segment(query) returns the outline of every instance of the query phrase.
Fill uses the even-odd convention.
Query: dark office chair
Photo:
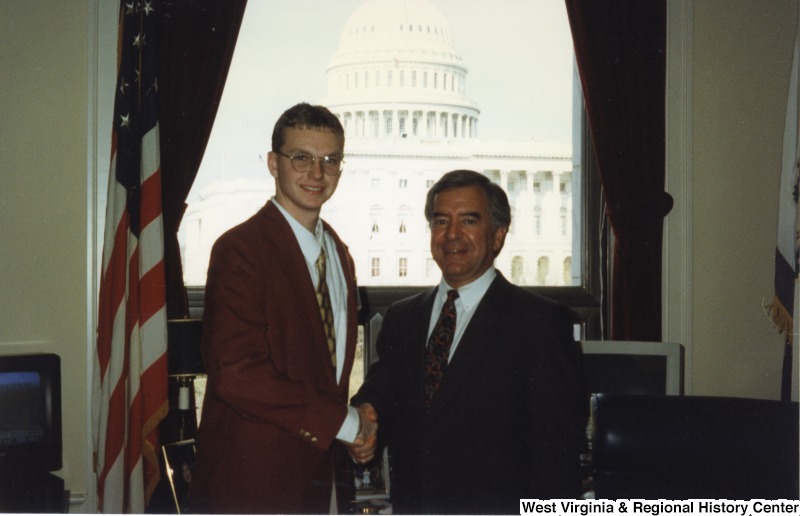
[[[594,417],[593,442],[593,484],[595,497],[606,499],[798,499],[798,403],[751,399],[690,396],[650,396],[598,394],[591,397]]]

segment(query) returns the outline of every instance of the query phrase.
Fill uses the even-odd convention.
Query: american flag
[[[98,509],[105,513],[143,513],[160,477],[158,458],[158,425],[168,412],[167,335],[159,141],[157,83],[155,72],[157,0],[121,0],[119,21],[118,64],[102,268],[99,297],[97,345],[95,360],[93,405],[95,466],[97,477]]]

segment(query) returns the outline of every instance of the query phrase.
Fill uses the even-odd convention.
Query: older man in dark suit
[[[378,412],[379,440],[388,446],[391,469],[391,499],[396,513],[519,513],[519,498],[574,498],[580,495],[579,454],[585,428],[586,402],[581,389],[579,366],[580,351],[573,339],[572,315],[567,308],[509,283],[492,265],[502,248],[511,221],[508,200],[502,189],[477,172],[460,170],[445,174],[429,191],[425,211],[431,230],[431,252],[443,275],[439,287],[393,304],[386,312],[377,343],[379,357],[351,404]],[[371,459],[375,451],[372,443],[350,449],[354,459],[362,463]]]
[[[276,184],[276,196],[250,219],[225,233],[214,245],[209,266],[201,348],[208,373],[208,384],[197,441],[197,458],[191,502],[193,512],[270,513],[323,513],[348,511],[352,493],[352,480],[345,474],[351,461],[342,443],[365,444],[357,435],[360,427],[366,434],[374,423],[347,405],[349,375],[353,364],[357,329],[357,298],[354,265],[347,248],[329,225],[319,218],[320,209],[336,190],[342,168],[344,132],[337,118],[326,108],[302,103],[287,110],[276,123],[267,164]]]

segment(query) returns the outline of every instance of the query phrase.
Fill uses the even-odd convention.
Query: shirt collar
[[[465,310],[470,310],[479,303],[496,276],[496,269],[491,265],[481,276],[472,282],[457,289],[459,293],[459,298]],[[438,287],[438,291],[437,295],[447,298],[447,292],[452,289],[443,278]]]
[[[321,219],[317,219],[314,233],[311,232],[293,217],[281,205],[274,196],[270,199],[288,222],[293,232],[305,258],[310,263],[315,263],[320,253],[324,235],[323,225]]]

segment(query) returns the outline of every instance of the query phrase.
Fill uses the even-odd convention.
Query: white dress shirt
[[[477,307],[496,276],[496,269],[491,265],[481,276],[472,282],[457,289],[460,296],[455,300],[456,316],[456,326],[448,360],[452,359],[463,334]],[[439,317],[442,307],[447,298],[447,292],[452,289],[443,278],[438,287],[438,291],[434,300],[429,325],[428,334],[429,338]]]

